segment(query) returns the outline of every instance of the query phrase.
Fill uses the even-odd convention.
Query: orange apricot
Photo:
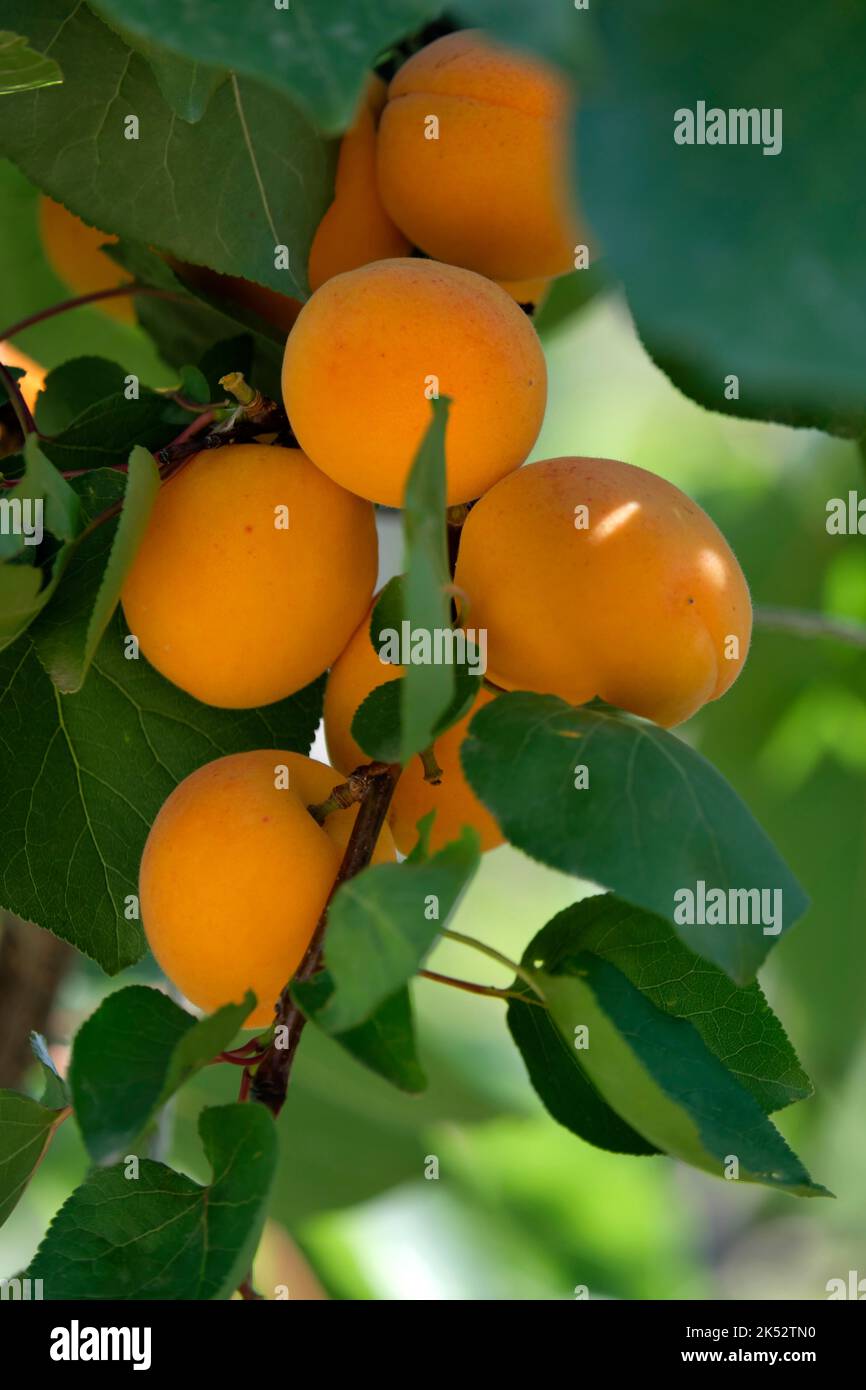
[[[745,661],[751,635],[751,604],[746,580],[726,540],[706,513],[674,485],[643,469],[610,459],[567,457],[536,462],[506,478],[481,499],[469,515],[462,532],[454,582],[469,600],[468,622],[486,630],[490,681],[506,688],[556,694],[577,706],[596,697],[667,727],[678,724],[729,689]]]
[[[122,602],[129,629],[138,639],[141,651],[162,675],[201,701],[221,707],[244,708],[268,704],[297,691],[328,667],[341,651],[370,602],[378,567],[374,509],[321,474],[300,450],[251,444],[230,446],[197,454],[160,489],[144,536],[123,586]]]
[[[335,178],[334,199],[319,225],[311,247],[308,272],[311,289],[315,290],[333,276],[377,260],[406,256],[411,250],[410,242],[388,217],[379,197],[376,175],[376,119],[385,101],[386,89],[381,79],[373,77],[353,125],[342,138]]]
[[[585,240],[577,219],[568,171],[568,119],[571,99],[564,79],[542,61],[499,45],[477,31],[463,31],[440,38],[413,55],[397,72],[390,85],[378,135],[378,175],[381,198],[389,215],[413,243],[431,256],[506,281],[556,275],[573,268],[575,245]]]
[[[53,270],[75,295],[85,295],[93,292],[117,287],[130,281],[132,277],[112,260],[102,249],[104,244],[116,242],[117,238],[88,225],[59,203],[44,195],[40,197],[38,214],[41,243]],[[115,298],[95,302],[92,306],[125,323],[134,324],[136,320],[131,296],[119,296]]]
[[[483,850],[491,849],[504,841],[497,823],[475,795],[464,777],[460,761],[460,748],[474,713],[495,696],[481,687],[469,713],[435,740],[434,752],[443,776],[438,786],[424,780],[422,761],[417,757],[406,766],[396,786],[388,817],[398,850],[407,855],[418,839],[417,822],[433,809],[436,813],[431,834],[431,847],[434,851],[455,838],[465,824],[478,830]],[[369,612],[330,671],[325,691],[324,720],[329,758],[347,775],[369,759],[350,734],[355,712],[374,688],[403,675],[404,667],[382,663],[369,635]]]
[[[241,999],[248,988],[256,992],[257,1004],[244,1026],[263,1027],[272,1022],[274,1003],[299,965],[325,905],[357,813],[357,807],[329,814],[321,827],[306,808],[325,801],[341,777],[325,765],[293,752],[267,749],[225,756],[198,768],[176,787],[159,811],[146,841],[140,868],[140,904],[145,933],[152,952],[167,977],[192,1003],[207,1011]],[[385,863],[396,858],[390,832],[384,827],[372,860]]]
[[[401,258],[377,262],[331,279],[306,303],[286,344],[282,377],[284,403],[297,438],[312,460],[334,480],[372,501],[395,507],[402,505],[406,481],[430,420],[430,392],[449,396],[453,401],[446,432],[447,504],[473,499],[526,459],[540,428],[546,400],[546,369],[539,341],[529,319],[501,287],[469,271],[422,259]]]

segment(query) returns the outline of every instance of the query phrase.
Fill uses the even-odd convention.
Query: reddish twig
[[[277,1039],[271,1045],[256,1070],[252,1085],[252,1097],[278,1115],[285,1101],[293,1061],[306,1020],[291,998],[291,983],[308,979],[320,969],[329,906],[339,887],[369,864],[381,831],[401,770],[400,764],[383,764],[375,776],[370,777],[367,792],[360,805],[336,878],[307,949],[293,980],[282,992],[276,1008]],[[360,767],[353,776],[359,775],[366,770]],[[276,1043],[282,1036],[283,1046]]]
[[[190,297],[186,294],[153,288],[132,281],[123,286],[92,292],[65,300],[30,315],[0,332],[0,340],[8,340],[29,328],[65,312],[99,301],[125,295],[143,295],[178,300]]]

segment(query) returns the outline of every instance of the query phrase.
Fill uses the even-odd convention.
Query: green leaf
[[[501,41],[518,49],[528,49],[550,62],[564,68],[572,75],[594,70],[597,60],[592,7],[579,11],[573,3],[559,4],[529,5],[526,0],[458,0],[452,9],[464,25],[480,27]]]
[[[63,1111],[48,1107],[27,1097],[8,1090],[0,1090],[0,1226],[4,1223],[13,1210],[43,1157],[58,1125],[65,1116]]]
[[[69,1072],[75,1115],[91,1159],[98,1163],[134,1150],[160,1109],[181,1085],[231,1043],[256,1001],[249,993],[241,1003],[227,1005],[199,1022],[159,990],[142,986],[131,986],[109,995],[79,1030],[75,1038]]]
[[[480,857],[477,834],[467,827],[460,837],[423,863],[373,865],[340,886],[330,906],[325,944],[325,962],[333,989],[324,1001],[309,983],[298,983],[292,988],[300,1007],[315,1014],[316,1023],[331,1035],[343,1033],[363,1022],[415,974],[476,871]]]
[[[654,0],[637,0],[627,6],[599,6],[597,18],[604,52],[606,84],[592,92],[578,119],[580,187],[595,231],[624,285],[642,342],[679,388],[714,411],[860,434],[866,426],[863,391],[866,363],[866,266],[851,228],[859,223],[866,116],[860,96],[861,57],[866,47],[866,8],[838,1],[793,7],[781,0],[745,7],[734,25],[726,0],[674,0],[661,11]],[[695,109],[700,99],[710,109],[782,112],[782,151],[766,157],[760,144],[678,144],[674,138],[676,112]],[[726,399],[726,379],[733,373],[739,380],[739,399]],[[808,246],[808,269],[800,257]]]
[[[8,31],[0,31],[0,95],[41,88],[63,82],[63,76],[57,63],[30,48],[26,38]]]
[[[704,758],[668,731],[611,711],[571,707],[556,697],[522,693],[501,694],[475,715],[460,754],[470,785],[495,816],[508,840],[541,862],[612,889],[626,901],[671,921],[688,949],[719,966],[739,984],[751,980],[773,944],[804,912],[808,902],[793,875],[733,789]],[[730,924],[700,923],[700,884],[725,893]],[[761,920],[734,923],[735,915],[755,916],[756,900],[729,899],[728,894],[757,890]],[[689,892],[694,895],[696,923],[678,922]],[[589,786],[576,788],[575,769],[586,767]],[[775,926],[766,919],[779,912]]]
[[[154,35],[155,42],[129,32],[122,23],[123,13],[121,9],[117,15],[107,11],[102,17],[120,38],[147,60],[165,102],[184,122],[194,124],[201,119],[214,92],[229,76],[228,70],[209,67],[197,61],[190,61],[160,46],[158,33]]]
[[[65,1082],[59,1073],[51,1057],[46,1040],[42,1034],[32,1031],[29,1036],[30,1046],[42,1069],[45,1085],[40,1104],[50,1109],[63,1109],[69,1104],[69,1093]]]
[[[9,524],[8,532],[0,535],[0,651],[14,643],[50,600],[57,586],[69,554],[69,546],[62,544],[74,535],[79,524],[80,504],[77,495],[41,451],[36,435],[30,434],[24,448],[25,470],[18,483],[5,494],[4,503],[10,509],[21,503],[20,517]]]
[[[39,216],[40,193],[10,161],[0,158],[0,201],[4,210],[0,223],[0,264],[15,271],[0,275],[0,322],[7,327],[70,298],[72,292],[49,263],[41,243]],[[170,378],[146,336],[134,325],[120,321],[93,305],[86,305],[46,318],[14,335],[15,344],[48,370],[69,359],[87,355],[115,359],[151,385],[169,384]],[[14,97],[4,104],[4,119],[21,98]]]
[[[306,256],[316,228],[331,198],[335,151],[281,94],[242,75],[222,85],[213,95],[203,118],[194,126],[178,119],[165,101],[148,65],[90,11],[75,0],[30,0],[27,23],[34,43],[50,43],[64,71],[63,86],[17,97],[5,107],[0,146],[33,181],[92,225],[160,247],[185,260],[252,279],[286,293],[306,295]],[[138,141],[125,138],[125,117],[130,112],[138,118]],[[289,269],[276,269],[275,248],[289,248]],[[212,27],[213,13],[209,10],[205,29]]]
[[[408,696],[402,683],[403,673],[371,690],[356,712],[352,724],[352,736],[370,758],[390,762],[402,761],[404,748],[403,708]],[[473,662],[474,650],[467,643],[467,662],[451,664],[445,669],[452,673],[452,695],[447,705],[430,726],[427,746],[468,712],[478,694],[479,677],[472,674],[473,666],[477,671],[477,662]],[[383,589],[371,613],[370,634],[372,645],[379,651],[392,633],[400,634],[405,613],[406,576],[395,576]],[[388,670],[387,661],[383,667],[383,676]],[[446,617],[445,630],[451,625]],[[429,692],[425,684],[424,695]]]
[[[259,710],[221,710],[200,703],[159,677],[143,658],[128,660],[124,657],[126,629],[119,613],[104,636],[81,692],[60,696],[26,642],[0,656],[0,719],[6,743],[16,754],[0,760],[0,904],[27,920],[34,921],[68,941],[112,974],[140,958],[144,948],[143,932],[135,915],[139,861],[148,830],[163,801],[178,782],[205,762],[225,754],[267,747],[307,752],[321,715],[321,680],[288,699]]]
[[[119,363],[93,355],[71,358],[49,372],[36,402],[35,420],[42,435],[59,436],[86,411],[108,398],[122,396],[126,373]]]
[[[285,8],[278,9],[271,3],[250,8],[242,13],[226,0],[187,0],[181,7],[166,0],[98,0],[94,7],[110,21],[119,23],[137,46],[154,42],[190,59],[252,76],[301,103],[318,126],[331,133],[347,128],[360,101],[369,72],[381,51],[440,14],[442,0],[306,0],[294,0]]]
[[[65,694],[80,690],[96,651],[119,600],[123,581],[145,530],[160,486],[159,471],[151,453],[137,445],[130,455],[126,478],[112,470],[98,470],[79,481],[89,485],[86,489],[85,506],[88,522],[122,498],[122,508],[118,517],[105,522],[73,545],[62,585],[34,623],[31,636],[40,660],[57,688]]]
[[[180,393],[185,399],[201,405],[208,404],[211,399],[210,387],[204,374],[198,367],[187,364],[181,368]]]
[[[407,1092],[417,1093],[425,1089],[427,1083],[417,1055],[413,1012],[409,990],[404,987],[379,1004],[367,1019],[343,1032],[333,1033],[333,1040],[359,1062],[392,1084]],[[312,1022],[318,1024],[318,1016],[327,1006],[335,990],[333,978],[327,970],[321,970],[302,986],[304,1014]]]
[[[610,269],[603,260],[594,261],[584,270],[577,270],[554,279],[547,296],[533,317],[533,323],[539,336],[546,340],[555,335],[561,327],[568,324],[600,293],[610,289],[611,285]]]
[[[814,1182],[752,1096],[741,1087],[721,1061],[710,1052],[692,1023],[661,1011],[614,966],[588,952],[581,952],[558,974],[537,976],[554,1020],[563,1037],[573,1046],[577,1027],[588,1029],[588,1046],[581,1050],[581,1062],[594,1086],[614,1110],[658,1148],[694,1166],[724,1178],[730,1159],[737,1158],[739,1180],[762,1183],[804,1196],[831,1195]]]
[[[451,615],[447,587],[450,583],[445,520],[445,439],[450,400],[445,397],[431,402],[433,417],[417,453],[405,488],[403,521],[406,570],[403,580],[404,616],[412,632],[423,630],[431,634],[451,628]],[[447,664],[431,665],[412,663],[406,667],[401,704],[401,740],[402,762],[430,745],[438,719],[453,701],[455,680],[453,667]]]
[[[132,449],[138,444],[147,448],[156,448],[166,443],[174,428],[170,423],[174,419],[177,408],[168,398],[144,387],[138,387],[139,394],[129,400],[122,389],[88,405],[58,434],[42,442],[43,451],[59,469],[74,470],[125,465]]]
[[[272,1118],[264,1106],[235,1104],[203,1110],[198,1124],[204,1150],[215,1176],[209,1186],[202,1186],[162,1164],[141,1158],[137,1177],[127,1177],[125,1164],[93,1170],[64,1204],[53,1221],[27,1273],[43,1280],[47,1298],[55,1299],[168,1300],[227,1300],[247,1273],[265,1221],[269,1193],[277,1162],[277,1138]]]
[[[533,939],[524,952],[522,965],[554,974],[567,972],[581,952],[588,951],[617,967],[659,1010],[690,1021],[708,1048],[767,1113],[809,1096],[812,1090],[785,1033],[756,983],[739,989],[716,967],[697,958],[682,945],[667,921],[629,906],[609,894],[584,900],[556,915]],[[529,1001],[509,1003],[508,1024],[534,1086],[550,1113],[566,1127],[600,1147],[622,1151],[622,1121],[600,1098],[580,1065],[584,1054],[564,1041],[548,1011],[534,1004],[532,990],[521,978],[511,987]],[[627,1152],[648,1152],[642,1139],[639,1147],[628,1147]]]

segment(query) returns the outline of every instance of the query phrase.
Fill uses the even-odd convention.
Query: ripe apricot
[[[455,579],[468,598],[471,626],[487,629],[489,678],[505,688],[556,694],[576,705],[596,697],[666,726],[674,726],[729,689],[745,661],[751,633],[751,604],[746,580],[726,540],[705,512],[674,485],[643,469],[616,460],[568,457],[538,461],[504,479],[475,506],[463,527]]]
[[[199,453],[162,487],[121,594],[126,620],[144,655],[165,677],[207,704],[238,709],[268,704],[300,689],[326,668],[345,645],[369,603],[378,569],[374,509],[321,474],[300,450],[249,443]]]
[[[17,379],[18,387],[30,411],[35,410],[36,399],[45,384],[46,372],[44,368],[10,342],[4,341],[0,343],[0,361],[7,367],[19,368],[24,374]]]
[[[390,805],[389,820],[398,850],[407,855],[417,840],[417,821],[434,809],[436,813],[431,834],[431,847],[436,850],[456,837],[465,824],[478,830],[483,850],[491,849],[504,841],[496,821],[473,793],[462,772],[459,753],[470,722],[476,711],[495,696],[479,685],[479,692],[470,712],[435,741],[435,756],[443,774],[439,786],[425,781],[421,761],[415,757],[403,771]],[[369,636],[369,612],[331,669],[325,691],[324,719],[329,758],[347,775],[369,759],[351,735],[351,725],[356,711],[373,689],[404,674],[403,666],[383,664]]]
[[[43,194],[39,201],[39,225],[41,242],[47,258],[58,277],[77,295],[84,295],[100,290],[115,288],[127,282],[132,278],[101,249],[105,243],[114,243],[117,238],[88,225],[60,204]],[[94,307],[123,322],[132,324],[136,322],[131,296],[120,297],[94,302]]]
[[[410,242],[389,218],[381,202],[376,179],[376,120],[384,105],[386,94],[385,83],[373,76],[354,123],[342,138],[335,178],[334,199],[319,225],[311,247],[308,272],[311,289],[315,290],[333,276],[377,260],[406,256],[411,250]]]
[[[446,435],[447,501],[452,505],[478,496],[526,458],[541,425],[546,397],[546,369],[538,338],[528,318],[499,286],[469,271],[421,259],[401,258],[377,262],[331,279],[306,303],[286,344],[282,377],[285,406],[298,440],[314,462],[336,481],[370,500],[394,507],[402,505],[406,481],[430,418],[430,394],[436,391],[453,399]]]
[[[198,768],[174,789],[159,811],[146,841],[140,868],[140,904],[145,933],[152,952],[165,974],[190,1001],[206,1011],[240,999],[250,987],[259,1001],[244,1026],[261,1027],[272,1022],[274,1002],[301,961],[332,887],[358,807],[329,814],[321,827],[306,808],[324,801],[341,777],[331,769],[298,753],[268,749],[225,756]],[[389,830],[382,829],[373,862],[384,862],[396,858]]]
[[[497,44],[477,31],[463,31],[440,38],[413,55],[397,72],[390,85],[377,139],[379,188],[386,211],[413,243],[432,256],[505,281],[557,275],[573,267],[574,246],[585,239],[578,226],[568,172],[567,125],[570,101],[566,83],[545,63]]]

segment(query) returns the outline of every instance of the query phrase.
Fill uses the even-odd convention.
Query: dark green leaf
[[[29,1035],[30,1046],[41,1067],[45,1085],[40,1104],[49,1109],[63,1109],[69,1104],[69,1093],[65,1082],[60,1075],[50,1055],[46,1040],[40,1033],[33,1031]]]
[[[552,695],[503,694],[476,714],[461,750],[463,766],[472,787],[496,817],[509,841],[544,863],[612,889],[621,897],[672,922],[688,949],[719,966],[739,984],[750,980],[774,943],[805,911],[807,901],[797,882],[751,814],[718,772],[694,750],[664,729],[613,712],[571,707]],[[724,893],[729,924],[700,923],[701,886]],[[686,892],[694,895],[695,924],[675,920],[685,914]],[[577,788],[574,773],[579,766],[588,769],[588,786]],[[758,901],[727,896],[747,891],[758,892]],[[734,922],[734,916],[759,917],[758,921]],[[776,925],[769,920],[778,908]]]
[[[180,394],[187,400],[199,404],[206,404],[210,402],[211,396],[209,384],[204,374],[198,367],[186,365],[181,368]]]
[[[292,697],[259,710],[222,710],[200,703],[159,677],[144,659],[124,658],[126,628],[119,613],[101,642],[81,692],[61,697],[25,642],[0,657],[0,720],[5,748],[16,753],[0,759],[0,904],[55,933],[113,973],[140,958],[145,944],[136,912],[139,859],[149,828],[162,803],[180,780],[205,762],[227,753],[269,747],[307,752],[320,717],[322,688],[319,680]]]
[[[128,399],[123,388],[86,407],[57,435],[42,442],[43,451],[59,469],[74,470],[125,465],[132,449],[138,444],[146,448],[155,448],[167,442],[172,432],[171,420],[176,407],[165,397],[145,387],[129,387],[139,393]]]
[[[673,0],[662,8],[653,0],[597,7],[607,85],[592,93],[578,120],[580,188],[598,238],[623,282],[643,343],[680,389],[716,411],[861,434],[866,426],[866,268],[853,227],[859,226],[866,117],[861,96],[861,59],[866,46],[866,8],[839,0],[793,7],[783,0],[742,7],[735,24],[726,0]],[[700,100],[709,109],[782,112],[782,150],[768,157],[759,143],[677,144],[674,135],[678,111],[695,111]],[[726,378],[738,377],[739,399],[726,399]]]
[[[299,101],[322,129],[336,133],[349,125],[378,54],[395,41],[421,27],[440,12],[441,0],[320,0],[294,0],[279,10],[272,2],[245,10],[241,25],[237,8],[223,0],[188,0],[180,6],[168,0],[98,0],[94,7],[109,20],[116,20],[140,48],[140,40],[156,43],[190,59],[253,76]]]
[[[289,294],[306,294],[306,262],[312,236],[331,198],[335,151],[281,94],[242,75],[222,85],[213,95],[204,116],[195,126],[179,120],[165,101],[146,62],[77,0],[30,0],[27,22],[34,45],[50,42],[64,73],[63,85],[17,97],[5,105],[0,146],[32,180],[93,226],[152,244],[184,260],[252,279]],[[276,247],[289,249],[289,269],[276,269]],[[128,112],[138,119],[138,140],[126,138]],[[196,27],[199,45],[214,20],[210,9],[204,28]],[[231,27],[235,46],[239,32],[236,10]]]
[[[315,1012],[316,1022],[331,1035],[343,1033],[361,1023],[414,976],[477,869],[480,855],[476,833],[467,827],[461,837],[424,862],[374,865],[340,886],[330,907],[325,947],[325,961],[333,988],[323,1005],[309,984],[299,983],[292,989],[301,1007]]]
[[[366,1020],[356,1026],[332,1035],[334,1040],[351,1056],[390,1083],[410,1093],[421,1092],[426,1086],[426,1079],[417,1056],[413,1013],[409,989],[403,988],[381,1003]],[[326,969],[313,976],[303,987],[303,1011],[312,1022],[318,1023],[318,1016],[326,1007],[334,992],[334,981]]]
[[[177,1089],[192,1075],[231,1043],[256,1001],[250,993],[242,1003],[227,1005],[198,1022],[159,990],[142,986],[130,986],[108,996],[75,1036],[69,1075],[76,1118],[90,1156],[98,1163],[134,1150],[160,1109]]]
[[[84,356],[69,359],[48,373],[44,387],[37,398],[35,416],[39,430],[43,435],[57,436],[67,429],[86,411],[109,398],[123,395],[126,373],[119,363],[95,356]]]
[[[0,1095],[0,1226],[4,1223],[13,1210],[44,1155],[63,1113],[10,1090],[1,1090]]]
[[[141,1158],[137,1176],[126,1177],[127,1164],[93,1170],[59,1210],[27,1273],[30,1278],[42,1278],[47,1299],[176,1300],[228,1299],[248,1271],[265,1220],[268,1197],[277,1162],[276,1130],[268,1110],[255,1104],[234,1104],[202,1111],[199,1126],[203,1146],[215,1176],[206,1188],[160,1163]]]
[[[581,1062],[594,1086],[617,1113],[661,1150],[723,1178],[732,1159],[736,1159],[738,1180],[763,1183],[803,1196],[831,1195],[813,1181],[755,1100],[708,1049],[692,1023],[660,1011],[615,966],[586,951],[569,960],[563,973],[537,976],[557,1027],[571,1046],[578,1028],[588,1029],[588,1045],[581,1050]]]
[[[124,578],[146,527],[159,487],[159,472],[151,453],[138,446],[131,451],[126,477],[111,470],[98,469],[79,481],[86,518],[89,522],[123,498],[121,512],[72,545],[63,583],[39,615],[32,629],[32,640],[40,660],[56,686],[63,694],[78,691],[84,682],[92,660],[118,602]]]
[[[63,77],[57,62],[30,48],[26,38],[8,31],[0,31],[0,95],[37,89],[63,82]]]
[[[21,502],[20,516],[10,522],[8,532],[0,535],[0,650],[10,647],[49,601],[56,588],[69,555],[69,545],[63,545],[75,534],[80,522],[80,504],[76,493],[47,459],[39,447],[36,434],[30,434],[24,446],[25,471],[15,486],[6,492],[4,502],[11,509]],[[46,539],[40,540],[40,530]]]

